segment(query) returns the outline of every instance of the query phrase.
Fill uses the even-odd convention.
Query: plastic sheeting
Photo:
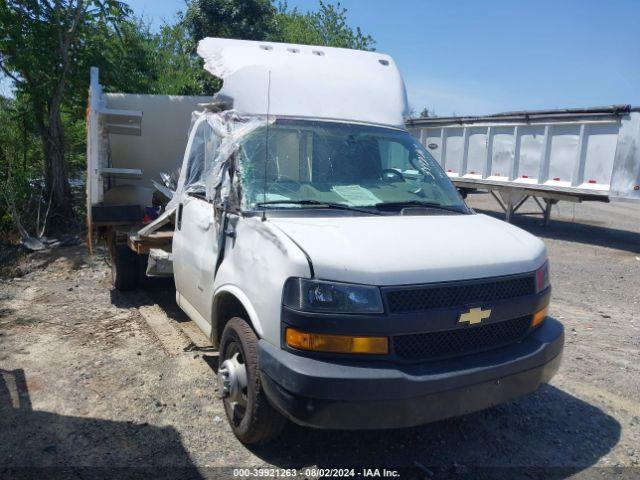
[[[231,169],[235,166],[231,160],[239,147],[241,139],[258,128],[267,124],[267,117],[246,117],[233,110],[218,112],[206,110],[202,112],[193,112],[189,136],[190,140],[187,146],[188,157],[184,158],[176,191],[166,206],[164,213],[154,221],[139,231],[140,236],[146,236],[168,222],[179,204],[183,201],[186,195],[191,193],[200,194],[207,200],[212,201],[216,204],[227,203],[227,207],[233,209],[238,207],[236,198],[230,198],[230,192],[233,185],[237,185],[237,176],[231,175]],[[191,135],[195,127],[195,134]]]
[[[178,183],[176,193],[167,206],[167,211],[176,205],[189,193],[201,193],[205,199],[218,202],[228,200],[231,186],[231,170],[232,166],[230,160],[239,147],[240,140],[251,132],[267,123],[266,118],[241,116],[234,109],[221,112],[194,112],[191,130],[196,129],[188,146],[188,156],[185,160]]]

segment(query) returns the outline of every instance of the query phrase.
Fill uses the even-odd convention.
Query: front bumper
[[[371,429],[409,427],[464,414],[493,406],[532,392],[552,377],[559,367],[564,341],[563,326],[554,318],[547,318],[543,325],[518,343],[489,351],[457,358],[411,365],[399,365],[381,361],[334,361],[301,356],[278,348],[263,340],[259,341],[259,361],[262,385],[272,405],[288,418],[296,423],[307,426],[335,429]]]

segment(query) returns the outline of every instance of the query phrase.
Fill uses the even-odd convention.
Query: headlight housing
[[[535,276],[536,290],[536,294],[546,289],[550,284],[549,264],[546,260],[542,267],[541,267],[536,271]]]
[[[329,313],[383,313],[383,306],[379,287],[299,278],[292,277],[286,281],[283,294],[283,305],[296,310],[312,312]]]

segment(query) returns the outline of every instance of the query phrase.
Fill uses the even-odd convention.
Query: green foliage
[[[118,24],[126,20],[131,11],[126,5],[116,0],[5,0],[0,5],[0,70],[15,82],[16,93],[27,100],[43,150],[44,181],[48,197],[52,199],[52,211],[57,217],[56,225],[74,223],[72,195],[68,180],[69,170],[66,158],[68,144],[65,140],[66,125],[62,119],[66,112],[75,106],[69,100],[78,94],[86,84],[86,68],[95,57],[94,41],[110,24],[118,32]]]
[[[124,3],[113,0],[94,0],[87,2],[68,0],[7,0],[0,3],[0,65],[5,73],[16,81],[16,87],[18,91],[29,95],[31,102],[45,108],[61,85],[72,91],[77,90],[77,80],[86,77],[86,66],[98,57],[93,39],[105,33],[105,25],[121,23],[130,14],[130,10]]]
[[[202,63],[196,53],[197,42],[206,37],[216,37],[252,40],[264,40],[276,37],[278,32],[276,19],[277,11],[270,0],[191,0],[188,4],[185,16],[174,28],[184,28],[186,52],[190,55],[189,65],[192,69],[188,76],[198,84],[201,94],[212,95],[220,88],[221,82],[203,70]]]
[[[188,5],[185,21],[192,39],[196,42],[205,37],[214,37],[233,38],[251,40],[264,40],[277,31],[276,16],[277,12],[270,0],[192,0]]]
[[[0,0],[0,78],[11,79],[15,90],[12,98],[0,98],[0,237],[4,237],[14,224],[9,204],[13,203],[25,227],[33,234],[39,208],[43,215],[55,185],[63,196],[71,196],[68,179],[80,179],[84,174],[86,163],[86,133],[85,118],[90,66],[99,66],[101,82],[107,91],[185,95],[212,94],[220,88],[220,81],[204,71],[201,60],[196,54],[197,41],[208,36],[322,45],[373,50],[375,43],[372,38],[348,24],[346,8],[320,1],[317,10],[303,13],[282,3],[277,6],[270,0],[190,0],[184,15],[154,33],[146,22],[133,17],[127,4],[116,0]],[[74,208],[80,222],[85,202],[80,188],[76,188]],[[64,185],[54,182],[61,172]]]
[[[186,20],[180,15],[177,22],[172,25],[163,25],[158,34],[151,37],[150,42],[153,47],[153,63],[155,71],[154,81],[152,89],[154,93],[162,94],[193,95],[211,94],[219,89],[220,82],[205,71],[202,67],[202,61],[195,53],[195,44],[189,32]]]
[[[14,234],[14,224],[9,203],[14,202],[20,213],[26,213],[39,201],[42,191],[33,181],[42,178],[42,148],[38,137],[34,132],[35,128],[27,105],[22,95],[15,98],[7,98],[0,96],[0,161],[0,238],[5,238]],[[33,218],[25,216],[24,223],[27,228],[34,227]]]
[[[276,8],[271,0],[192,0],[188,5],[187,12],[184,21],[194,45],[201,39],[207,37],[217,37],[253,40],[265,40],[294,43],[320,45],[347,48],[373,50],[375,43],[371,36],[363,34],[359,27],[353,28],[348,24],[347,10],[338,3],[334,4],[319,1],[318,10],[302,13],[296,8],[290,9],[286,2],[281,2]]]
[[[214,81],[205,77],[206,72],[202,69],[200,60],[193,55],[193,46],[183,19],[181,17],[175,25],[163,25],[158,33],[152,37],[150,43],[153,48],[152,58],[155,70],[153,89],[154,93],[163,94],[186,95],[200,95],[203,91],[203,84]]]
[[[320,45],[343,48],[367,50],[374,50],[375,42],[371,36],[363,34],[359,27],[353,28],[348,24],[346,8],[341,7],[340,2],[335,5],[325,3],[320,0],[318,11],[302,13],[296,8],[289,10],[287,3],[281,3],[278,8],[276,33],[274,39],[280,42],[314,45]]]

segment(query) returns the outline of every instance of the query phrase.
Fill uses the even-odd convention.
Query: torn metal
[[[408,118],[409,110],[404,82],[394,61],[390,56],[378,52],[360,51],[329,47],[211,38],[205,38],[198,43],[198,53],[204,60],[204,69],[223,80],[223,87],[216,96],[216,100],[231,103],[236,111],[243,114],[262,115],[268,113],[272,115],[361,122],[404,128],[404,119]]]
[[[169,277],[173,276],[173,257],[172,253],[158,248],[150,248],[146,272],[146,275],[150,277]]]
[[[238,209],[238,196],[229,197],[232,187],[238,183],[237,176],[230,174],[236,167],[232,162],[233,156],[237,151],[243,138],[258,128],[267,124],[267,117],[253,117],[243,116],[232,110],[218,112],[206,111],[193,113],[187,148],[176,190],[167,204],[164,213],[138,232],[142,236],[148,235],[170,221],[177,207],[184,199],[186,195],[201,195],[205,200],[220,204],[225,203],[232,209]]]
[[[216,113],[208,111],[200,112],[194,112],[189,144],[187,150],[190,154],[185,159],[175,194],[166,209],[171,208],[178,204],[185,195],[191,193],[203,194],[207,201],[224,201],[228,199],[231,186],[230,161],[240,146],[241,139],[260,127],[267,124],[267,118],[241,116],[234,109]],[[204,128],[205,121],[211,128]]]

